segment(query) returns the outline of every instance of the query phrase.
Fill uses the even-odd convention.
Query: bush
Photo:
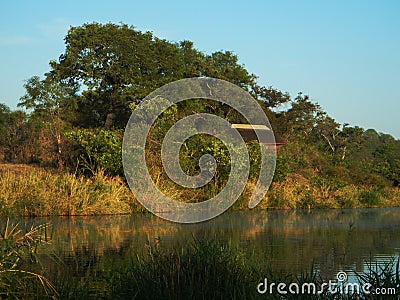
[[[119,130],[118,131],[114,131],[102,129],[98,130],[79,129],[67,133],[66,136],[71,140],[75,142],[79,151],[76,160],[80,162],[80,166],[84,169],[94,174],[100,169],[111,175],[123,175],[122,162],[122,144],[123,132]]]

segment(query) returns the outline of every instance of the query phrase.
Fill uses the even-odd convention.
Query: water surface
[[[162,247],[184,247],[194,238],[212,238],[238,245],[251,257],[261,256],[263,261],[268,261],[277,270],[288,271],[292,273],[310,270],[312,264],[324,276],[333,277],[338,271],[361,272],[365,271],[367,262],[383,263],[400,254],[400,208],[381,209],[309,210],[283,211],[262,211],[228,212],[210,221],[194,224],[176,224],[151,215],[98,216],[88,217],[58,217],[14,220],[26,226],[48,222],[50,226],[46,234],[51,242],[47,247],[55,249],[65,257],[73,257],[77,253],[87,253],[102,256],[119,253],[122,260],[124,255],[146,251],[147,243],[155,243]]]

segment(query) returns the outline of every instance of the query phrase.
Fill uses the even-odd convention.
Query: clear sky
[[[327,113],[339,122],[371,128],[400,137],[400,1],[216,1],[75,1],[21,1],[4,1],[0,6],[0,101],[14,109],[23,93],[23,81],[34,75],[42,75],[49,70],[48,63],[51,59],[57,59],[64,51],[64,38],[69,27],[93,21],[104,23],[109,22],[133,25],[138,29],[151,31],[157,36],[171,41],[190,40],[194,42],[197,49],[209,53],[220,50],[231,50],[238,55],[241,63],[251,72],[259,76],[259,82],[288,92],[294,97],[300,90],[319,103]]]

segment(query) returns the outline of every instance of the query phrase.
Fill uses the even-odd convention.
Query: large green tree
[[[251,74],[240,64],[237,56],[229,51],[218,51],[208,55],[195,49],[192,42],[188,41],[174,43],[155,37],[152,33],[138,31],[133,26],[124,25],[91,23],[76,27],[71,27],[65,39],[66,47],[65,51],[58,60],[50,63],[52,70],[46,75],[57,81],[80,90],[80,94],[76,98],[79,109],[77,113],[78,117],[74,125],[89,127],[123,128],[131,112],[129,108],[132,103],[137,103],[148,94],[157,88],[167,83],[184,78],[205,76],[223,79],[247,89],[258,99],[265,102],[267,107],[274,107],[289,100],[288,95],[275,90],[271,87],[267,88],[257,85],[257,77]],[[217,107],[213,110],[229,110],[225,107]]]

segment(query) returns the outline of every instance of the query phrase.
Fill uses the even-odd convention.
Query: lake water
[[[72,256],[80,249],[102,256],[111,253],[128,253],[120,249],[129,249],[129,253],[145,251],[147,242],[156,243],[162,247],[184,247],[191,239],[207,237],[230,242],[243,248],[244,252],[266,257],[274,268],[292,273],[310,270],[312,264],[326,278],[333,278],[338,271],[345,271],[349,273],[366,271],[366,263],[373,262],[382,263],[400,255],[400,208],[389,208],[387,209],[308,210],[285,211],[262,211],[228,212],[210,221],[196,224],[178,224],[166,221],[152,215],[95,216],[91,217],[59,217],[13,220],[25,225],[50,223],[47,234],[51,241],[49,247],[63,253],[64,257]]]

